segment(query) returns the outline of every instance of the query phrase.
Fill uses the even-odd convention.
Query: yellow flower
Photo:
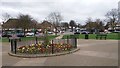
[[[37,49],[40,50],[40,48]]]
[[[24,50],[25,48],[26,47],[21,48]]]
[[[35,44],[32,44],[33,47]]]
[[[40,45],[42,44],[38,43],[39,46],[42,46]]]
[[[67,48],[64,49],[67,50]]]

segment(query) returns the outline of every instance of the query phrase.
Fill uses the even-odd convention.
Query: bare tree
[[[118,10],[116,9],[111,9],[111,10],[107,12],[105,16],[107,17],[108,22],[110,22],[110,25],[113,30],[115,26],[117,21],[118,21]]]
[[[3,13],[2,16],[4,22],[3,23],[5,22],[11,17],[10,14],[6,13]]]
[[[57,27],[59,26],[59,24],[63,19],[63,17],[62,17],[60,12],[52,12],[48,15],[47,20],[52,23],[55,28],[55,33],[57,36],[57,29],[58,31]]]

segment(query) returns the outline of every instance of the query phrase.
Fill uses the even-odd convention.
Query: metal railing
[[[55,39],[51,40],[49,44],[48,45],[44,45],[44,40],[39,40],[36,38],[35,40],[27,41],[18,41],[15,39],[11,39],[11,52],[17,54],[17,53],[20,54],[51,54],[58,53],[66,51],[69,51],[73,49],[77,48],[77,38],[68,39],[70,38],[64,39]]]

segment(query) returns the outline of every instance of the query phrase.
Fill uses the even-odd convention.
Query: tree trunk
[[[55,35],[57,35],[57,26],[55,29]]]
[[[72,33],[73,31],[73,25],[72,27]]]

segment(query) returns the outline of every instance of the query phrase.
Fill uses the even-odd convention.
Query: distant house
[[[38,29],[39,30],[40,29],[40,30],[44,30],[45,29],[49,30],[49,31],[53,31],[54,27],[50,22],[47,21],[44,21],[42,23],[38,23],[33,21],[32,23],[28,24],[27,29],[25,31],[30,31],[34,29]],[[14,30],[14,29],[20,29],[20,30],[27,26],[24,26],[24,23],[19,22],[19,20],[18,19],[9,19],[9,20],[7,20],[5,23],[2,24],[2,28],[3,28],[3,30]],[[21,23],[21,24],[20,23]],[[22,25],[21,24],[22,24]],[[24,26],[24,27],[23,26]]]
[[[21,24],[23,25],[19,24],[22,23],[18,21],[20,20],[16,19],[12,18],[14,19],[10,19],[6,21],[6,22],[2,24],[2,28],[5,29],[13,29],[17,28],[18,29],[22,29],[21,25],[22,26],[24,26],[24,23]],[[35,28],[36,23],[33,22],[29,24],[28,28],[30,28],[28,29],[32,28],[30,29]]]
[[[18,23],[18,19],[10,19],[8,20],[4,23],[2,25],[3,30],[4,29],[17,28],[18,24],[16,23]]]
[[[37,25],[37,29],[42,29],[42,30],[46,29],[51,31],[55,28],[54,27],[51,23],[47,21],[43,21],[43,22]]]

